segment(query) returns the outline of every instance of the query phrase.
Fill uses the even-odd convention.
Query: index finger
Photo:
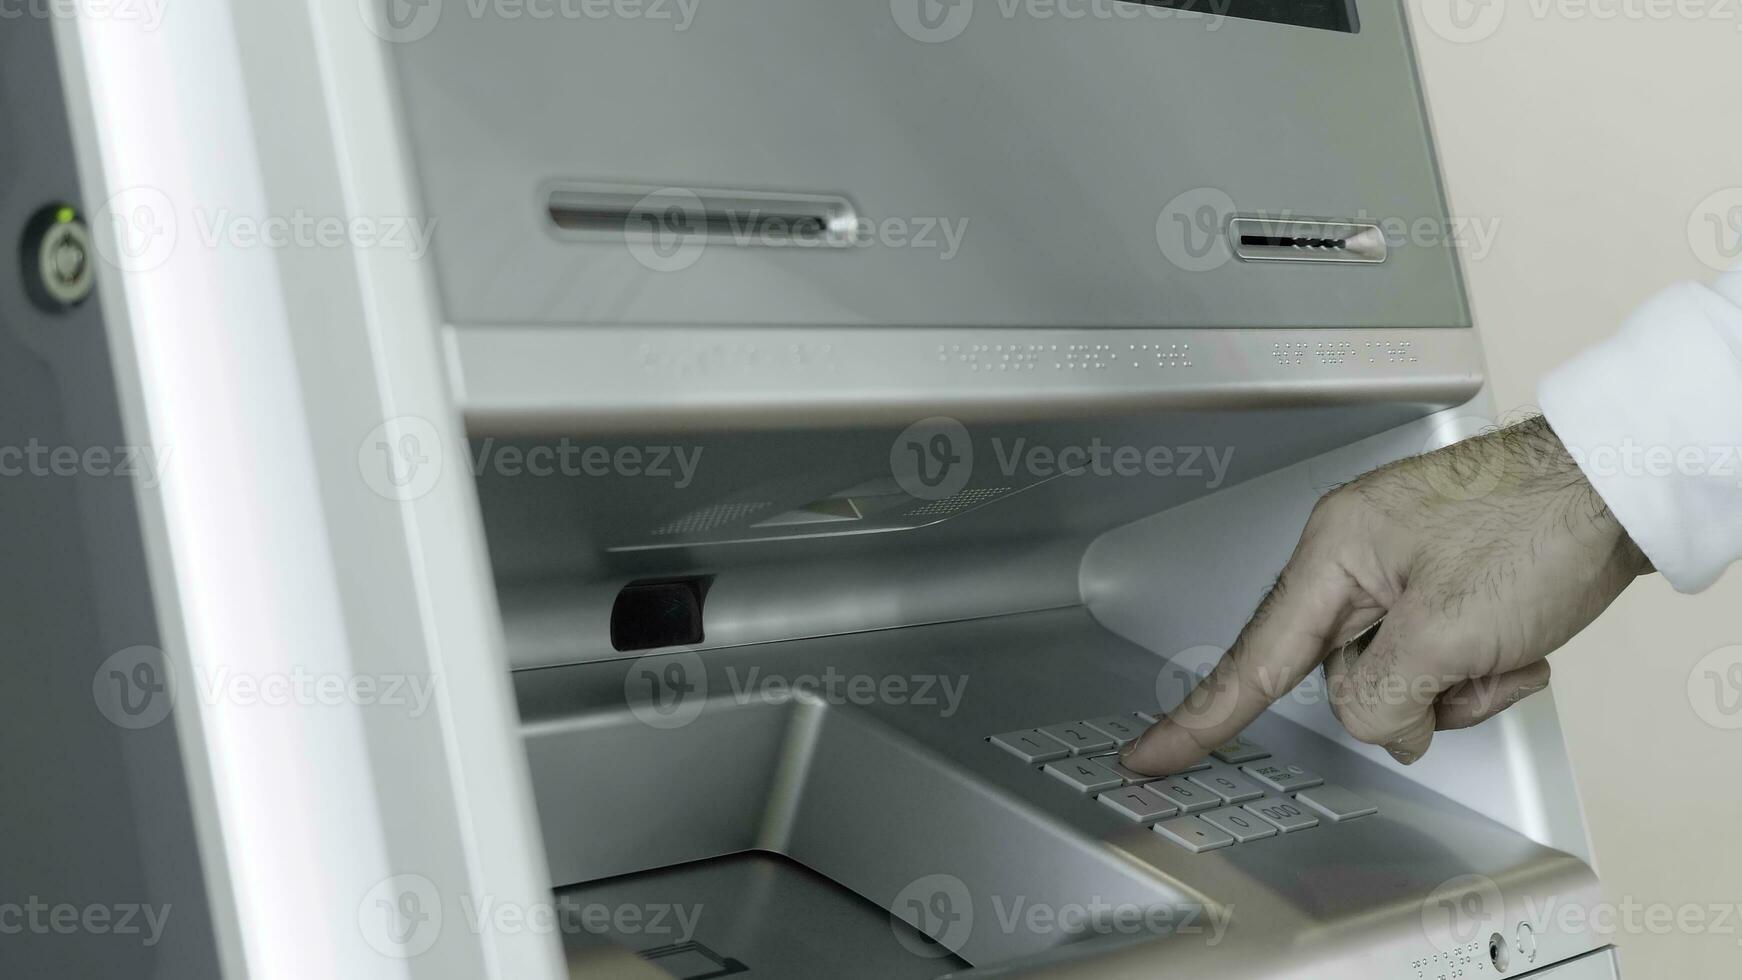
[[[1355,610],[1354,599],[1359,591],[1340,568],[1309,568],[1292,562],[1221,660],[1178,707],[1123,750],[1123,765],[1148,775],[1180,772],[1203,758],[1209,751],[1235,737],[1270,706],[1300,683],[1325,657],[1335,636],[1352,628],[1361,629],[1382,617],[1382,609]]]

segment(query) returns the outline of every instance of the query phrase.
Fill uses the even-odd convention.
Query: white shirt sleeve
[[[1546,377],[1537,391],[1546,418],[1592,484],[1641,550],[1679,592],[1698,592],[1710,586],[1742,553],[1742,273],[1739,269],[1710,287],[1691,284],[1674,287],[1646,302],[1614,337],[1584,352]]]

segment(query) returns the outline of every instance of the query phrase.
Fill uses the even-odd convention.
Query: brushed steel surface
[[[1322,493],[1384,463],[1443,446],[1450,435],[1463,436],[1490,424],[1495,412],[1485,397],[1452,410],[1361,440],[1103,534],[1086,550],[1081,565],[1083,601],[1102,625],[1176,663],[1184,681],[1209,668],[1235,637],[1290,556],[1313,505]],[[1410,778],[1462,799],[1494,819],[1548,845],[1589,859],[1589,843],[1551,692],[1545,690],[1486,724],[1437,737],[1432,751],[1403,773]],[[1272,709],[1378,761],[1388,758],[1381,748],[1354,743],[1327,710],[1323,678],[1315,674]]]
[[[1459,327],[1470,323],[1449,242],[1402,237],[1383,267],[1237,262],[1220,237],[1232,213],[1443,225],[1446,216],[1400,1],[1364,1],[1354,35],[1112,3],[1109,16],[1066,17],[1052,5],[956,5],[949,15],[971,17],[957,36],[936,37],[921,25],[928,7],[912,1],[841,4],[769,0],[744,4],[661,4],[671,16],[531,16],[532,6],[422,12],[407,43],[393,45],[427,213],[439,216],[433,253],[448,322],[464,324],[787,326],[1274,327]],[[867,248],[701,248],[675,269],[617,244],[567,242],[550,233],[539,187],[555,179],[847,197],[874,231]]]
[[[1116,530],[1199,498],[1245,500],[1236,486],[1284,470],[1266,485],[1276,488],[1258,511],[1216,507],[1212,522],[1188,525],[1194,548],[1184,551],[1134,526],[1129,548],[1098,551],[1119,557],[1116,567],[1123,597],[1139,602],[1150,576],[1143,566],[1168,567],[1171,586],[1154,601],[1171,607],[1227,601],[1229,584],[1275,573],[1267,558],[1295,532],[1268,514],[1305,512],[1321,488],[1300,477],[1318,456],[1380,430],[1390,433],[1363,458],[1402,455],[1432,438],[1426,422],[1396,427],[1427,409],[1418,405],[1377,403],[1339,407],[1197,412],[966,427],[973,452],[968,485],[1007,486],[1007,460],[1030,448],[1105,446],[1178,450],[1174,471],[1117,473],[1111,470],[1054,478],[924,527],[881,533],[728,543],[752,522],[879,476],[890,481],[890,452],[901,433],[897,427],[821,428],[743,433],[692,430],[599,438],[580,431],[569,444],[607,450],[648,445],[679,446],[699,460],[689,483],[616,473],[526,478],[484,466],[477,485],[513,664],[521,668],[612,657],[606,620],[617,589],[638,578],[697,574],[715,577],[707,600],[705,648],[1075,605],[1083,601],[1084,557],[1093,541]],[[654,533],[682,516],[722,504],[750,501],[767,505],[708,530],[718,543],[693,534],[679,548],[624,553],[617,544],[670,540]],[[1234,549],[1218,545],[1224,524],[1265,526],[1269,538]],[[481,458],[505,448],[526,453],[550,441],[485,439],[472,443]],[[1207,629],[1183,645],[1209,642],[1217,633]],[[1187,573],[1172,567],[1188,560],[1200,570]],[[1200,625],[1197,617],[1180,617],[1176,626]]]
[[[780,853],[907,919],[916,881],[958,882],[974,925],[939,937],[976,968],[1007,966],[1009,975],[1135,976],[1161,968],[1226,977],[1327,976],[1393,978],[1486,952],[1487,928],[1441,926],[1442,901],[1477,910],[1507,936],[1533,908],[1597,898],[1596,878],[1580,860],[1543,846],[1279,716],[1267,715],[1248,732],[1258,743],[1376,802],[1379,814],[1203,854],[1192,854],[1023,764],[986,740],[999,731],[1150,706],[1169,691],[1166,662],[1101,629],[1079,609],[812,640],[517,672],[516,683],[553,883],[562,886],[754,849]],[[1123,933],[1101,918],[1067,929],[1011,910],[1081,906],[1097,900],[1110,908],[1169,909],[1167,925]],[[1539,923],[1539,963],[1555,962],[1601,946],[1593,934],[1554,932],[1553,923]],[[647,677],[685,681],[682,722],[657,714],[637,691]],[[854,678],[904,679],[906,695],[864,697]],[[1205,928],[1185,928],[1189,910]]]
[[[940,413],[971,423],[1229,409],[1322,407],[1384,403],[1444,407],[1464,403],[1479,391],[1484,376],[1478,339],[1462,329],[1020,329],[1011,327],[878,329],[842,327],[819,329],[673,327],[625,329],[499,325],[448,328],[447,345],[457,395],[472,435],[510,436],[585,431],[597,433],[713,429],[775,429],[913,422]]]
[[[572,957],[610,944],[658,953],[687,941],[700,943],[712,957],[742,963],[747,980],[783,977],[825,977],[834,980],[925,980],[967,964],[877,907],[794,862],[766,852],[750,852],[557,890],[557,906],[574,908],[577,927],[564,929],[564,942]],[[631,907],[646,914],[624,923],[629,928],[611,929],[605,915],[594,916],[599,926],[589,926],[585,916],[589,909],[613,910]],[[599,974],[572,970],[577,980]],[[701,954],[688,961],[706,970]]]
[[[73,19],[20,9],[7,15],[0,39],[0,214],[8,272],[0,277],[0,571],[0,610],[9,652],[0,699],[0,776],[8,795],[0,846],[0,976],[153,976],[216,980],[234,949],[212,825],[204,809],[210,788],[203,758],[187,747],[198,738],[198,724],[165,702],[171,673],[184,664],[174,647],[175,627],[161,616],[151,575],[159,568],[149,520],[140,506],[174,466],[175,452],[149,439],[136,414],[126,375],[133,351],[116,312],[115,269],[92,252],[78,285],[108,287],[102,296],[51,310],[31,300],[23,231],[39,208],[72,205],[97,235],[105,195],[94,193],[80,54],[66,36]],[[83,908],[85,926],[55,910]],[[101,911],[103,928],[90,927],[92,911]]]

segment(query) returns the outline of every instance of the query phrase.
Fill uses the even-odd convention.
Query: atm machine
[[[18,812],[0,855],[27,893],[172,908],[159,942],[31,935],[7,941],[8,974],[182,977],[816,977],[1615,978],[1615,950],[1578,915],[1600,892],[1551,697],[1544,692],[1405,769],[1341,733],[1312,680],[1195,771],[1153,783],[1116,767],[1109,753],[1182,698],[1243,625],[1323,491],[1376,465],[1453,442],[1485,425],[1484,367],[1453,248],[1447,211],[1402,1],[1045,4],[963,0],[550,3],[209,0],[24,20],[4,34],[8,132],[4,217],[19,234],[20,270],[5,292],[9,435],[158,450],[153,474],[5,482],[16,507],[81,530],[80,546],[28,533],[4,551],[8,592],[40,641],[29,684],[8,686],[7,730],[65,749],[25,772],[48,808]]]

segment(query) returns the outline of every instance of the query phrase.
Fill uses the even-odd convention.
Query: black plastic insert
[[[1355,0],[1130,0],[1148,5],[1195,12],[1207,16],[1221,16],[1351,33],[1359,32],[1359,22]]]
[[[611,642],[616,651],[632,651],[700,643],[704,640],[703,607],[710,579],[705,578],[633,582],[622,589],[614,602],[610,623]]]

